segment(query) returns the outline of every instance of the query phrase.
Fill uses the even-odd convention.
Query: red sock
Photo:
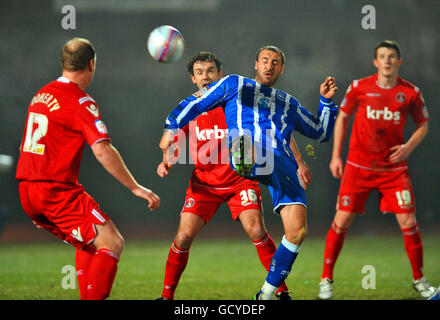
[[[164,288],[161,296],[169,300],[173,300],[175,291],[179,282],[181,275],[185,269],[188,261],[189,255],[189,249],[184,250],[177,247],[174,241],[169,251],[168,260],[167,258],[166,265],[164,281]]]
[[[327,234],[325,246],[324,257],[323,271],[321,277],[322,279],[327,278],[331,280],[333,279],[333,272],[334,266],[341,250],[342,249],[347,229],[340,228],[333,222]],[[339,233],[335,232],[338,231]]]
[[[96,253],[90,264],[87,277],[88,288],[87,295],[87,300],[102,300],[106,299],[109,295],[113,284],[117,269],[117,264],[119,260],[119,256],[109,250],[105,249],[99,249]]]
[[[96,251],[94,247],[90,246],[83,247],[85,248],[75,250],[76,254],[75,261],[77,274],[78,284],[79,287],[81,300],[87,300],[87,277],[89,266],[91,262],[95,255]]]
[[[266,235],[261,239],[253,242],[256,248],[260,261],[267,271],[269,271],[269,270],[273,256],[277,248],[273,240],[269,234],[270,233],[266,233]],[[284,291],[288,291],[287,285],[283,282],[276,292],[277,293]]]
[[[423,265],[423,246],[421,237],[419,229],[417,223],[414,227],[406,228],[401,229],[403,234],[404,240],[404,246],[411,264],[412,271],[413,275],[413,279],[417,280],[424,276],[422,271]]]

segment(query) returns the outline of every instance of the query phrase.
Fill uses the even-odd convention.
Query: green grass
[[[411,270],[403,245],[402,236],[398,234],[384,237],[348,237],[336,266],[334,278],[335,282],[334,299],[421,299],[411,286]],[[182,276],[175,298],[185,300],[249,300],[258,291],[265,279],[267,273],[260,264],[254,247],[250,241],[242,240],[229,240],[197,239],[192,247],[187,268]],[[65,275],[60,270],[66,265],[74,265],[74,248],[62,243],[44,244],[0,245],[0,299],[79,299],[78,290],[63,289],[61,283]],[[154,299],[161,295],[165,263],[171,241],[148,241],[144,242],[128,242],[118,267],[118,272],[110,299]],[[295,299],[304,300],[316,299],[322,264],[324,239],[306,239],[297,260],[287,281]],[[438,252],[440,236],[428,235],[423,238],[425,259],[424,274],[434,286],[440,285],[440,256]],[[364,290],[361,283],[366,274],[362,274],[362,268],[365,264],[374,266],[376,273],[376,289]]]

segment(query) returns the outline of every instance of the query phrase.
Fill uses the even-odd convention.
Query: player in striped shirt
[[[17,168],[16,177],[19,181],[19,193],[23,209],[38,228],[44,228],[76,248],[76,267],[81,299],[100,300],[109,296],[117,270],[117,265],[124,246],[124,240],[112,221],[78,182],[79,169],[85,142],[89,144],[95,156],[105,169],[136,196],[147,201],[151,210],[155,210],[161,201],[155,193],[138,184],[126,167],[119,153],[112,144],[97,104],[93,98],[84,92],[91,82],[95,72],[96,53],[93,46],[87,39],[75,38],[66,43],[62,50],[62,61],[63,72],[61,77],[43,87],[30,102]]]
[[[237,75],[229,75],[204,88],[197,98],[190,97],[182,101],[165,121],[165,133],[161,141],[161,148],[166,149],[170,144],[175,131],[185,126],[202,112],[208,111],[220,105],[224,107],[229,139],[231,167],[240,174],[250,179],[255,179],[267,185],[272,196],[274,211],[282,217],[285,233],[280,245],[274,255],[268,275],[262,289],[257,295],[257,299],[272,299],[277,289],[288,275],[307,232],[306,219],[306,206],[305,193],[297,174],[298,165],[289,146],[293,130],[297,130],[304,135],[322,142],[327,141],[331,136],[338,107],[331,101],[337,90],[334,78],[327,77],[320,87],[321,98],[317,117],[315,117],[292,96],[282,91],[272,88],[285,68],[285,57],[283,52],[275,46],[266,46],[257,51],[255,65],[256,75],[255,80]]]
[[[261,263],[268,271],[276,246],[264,224],[262,212],[261,193],[258,182],[241,177],[229,166],[229,153],[227,145],[227,134],[228,130],[223,108],[219,107],[203,113],[180,131],[175,138],[176,142],[171,148],[177,147],[176,157],[180,158],[186,149],[186,140],[190,141],[188,147],[194,168],[186,194],[183,207],[180,213],[180,224],[167,258],[165,270],[164,285],[160,300],[172,300],[182,274],[186,268],[192,243],[200,231],[213,217],[222,203],[226,203],[230,210],[232,218],[242,224],[243,228],[255,246]],[[192,58],[188,64],[188,69],[192,82],[201,90],[208,85],[222,77],[221,62],[212,52],[200,52]],[[287,286],[283,283],[275,295],[281,300],[291,300]],[[158,167],[157,172],[162,178],[167,176],[172,168],[162,161]],[[303,161],[302,171],[310,171]]]
[[[427,282],[422,272],[423,262],[423,245],[415,214],[415,206],[414,195],[406,160],[427,134],[429,116],[420,89],[397,75],[402,62],[398,42],[386,40],[379,43],[374,52],[374,64],[378,72],[371,76],[356,80],[351,83],[341,104],[341,110],[336,121],[334,141],[330,170],[333,176],[341,180],[335,216],[327,235],[324,256],[323,269],[318,296],[322,299],[331,299],[333,295],[333,269],[343,245],[346,233],[357,213],[362,214],[365,209],[365,203],[371,191],[379,191],[380,211],[384,213],[394,213],[403,234],[405,248],[412,268],[414,289],[427,299],[439,299],[439,292]],[[347,160],[344,168],[341,157],[342,148],[350,116],[355,113]],[[416,128],[408,141],[404,141],[403,133],[408,114],[413,118]]]

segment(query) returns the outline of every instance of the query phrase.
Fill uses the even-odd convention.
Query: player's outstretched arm
[[[334,138],[332,156],[331,161],[329,166],[332,174],[334,178],[340,179],[343,174],[343,162],[341,156],[342,148],[345,137],[347,131],[348,123],[350,116],[346,112],[340,111],[337,117],[334,130]]]
[[[399,163],[403,161],[408,158],[413,151],[420,143],[428,133],[428,122],[425,122],[419,125],[418,125],[416,129],[411,136],[407,143],[401,145],[397,145],[390,148],[391,153],[388,159],[393,163]]]
[[[115,177],[119,182],[125,186],[136,196],[145,200],[149,203],[148,207],[153,211],[159,207],[160,203],[160,198],[152,191],[140,185],[134,178],[127,168],[121,156],[115,147],[107,140],[98,142],[92,146],[92,151],[97,159],[111,175]]]

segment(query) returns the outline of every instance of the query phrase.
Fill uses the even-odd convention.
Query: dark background
[[[158,146],[165,117],[182,99],[197,90],[186,73],[186,64],[190,57],[199,51],[214,51],[223,62],[224,75],[233,73],[254,77],[255,50],[267,44],[277,45],[287,54],[286,68],[276,87],[292,94],[311,111],[316,112],[320,84],[327,74],[336,77],[340,89],[334,101],[339,104],[350,81],[375,73],[372,63],[373,49],[379,40],[394,39],[401,44],[403,62],[399,75],[421,88],[430,113],[430,132],[408,161],[415,190],[418,222],[422,229],[436,231],[440,222],[439,175],[439,109],[437,96],[439,85],[439,30],[440,2],[436,0],[363,1],[335,0],[330,1],[280,0],[155,1],[109,1],[35,1],[1,0],[0,6],[0,153],[13,155],[16,160],[29,101],[42,86],[60,76],[60,53],[62,45],[72,37],[83,37],[92,41],[98,52],[97,69],[94,81],[87,90],[98,103],[114,144],[122,155],[127,165],[138,181],[156,192],[162,199],[160,210],[153,213],[147,212],[145,203],[134,196],[103,169],[86,145],[79,180],[128,237],[138,235],[145,238],[154,235],[171,237],[178,225],[179,216],[192,168],[190,164],[176,167],[168,178],[162,180],[155,173],[162,156]],[[324,236],[333,217],[339,181],[332,178],[328,169],[332,143],[320,144],[296,134],[297,142],[313,173],[313,182],[307,191],[310,235]],[[0,241],[7,241],[19,227],[29,228],[33,225],[21,209],[14,174],[15,170],[0,173]],[[187,47],[182,59],[172,64],[158,64],[147,54],[146,43],[149,32],[156,27],[165,24],[172,25],[182,31]],[[352,231],[367,234],[398,229],[393,215],[382,216],[378,209],[377,194],[373,193],[368,201],[366,214],[355,220]],[[224,236],[243,234],[238,223],[232,222],[227,206],[223,206],[203,233]],[[282,221],[272,211],[270,195],[262,185],[265,217],[269,230],[279,230]],[[61,26],[63,4],[70,4],[76,7],[76,30],[64,30]],[[363,6],[368,4],[376,8],[376,30],[364,30],[361,25]],[[415,127],[410,117],[404,134],[407,140]],[[316,159],[307,155],[305,148],[309,143],[315,147]],[[38,231],[31,230],[17,234],[23,238]]]

